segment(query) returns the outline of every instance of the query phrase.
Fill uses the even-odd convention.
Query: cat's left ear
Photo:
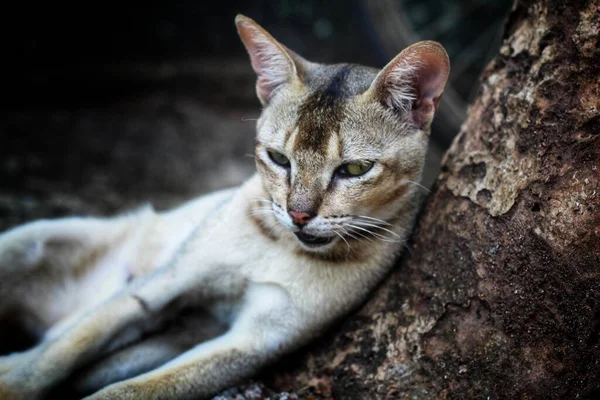
[[[411,113],[413,124],[420,129],[428,129],[438,106],[439,99],[444,89],[449,73],[450,66],[448,56],[444,48],[439,43],[432,41],[422,41],[410,46],[405,49],[381,70],[370,87],[369,92],[385,105],[399,112]]]
[[[258,77],[256,85],[257,96],[263,105],[268,104],[273,95],[282,85],[290,82],[298,78],[298,67],[297,62],[302,62],[301,57],[292,52],[287,50],[283,45],[278,42],[265,30],[253,20],[242,15],[237,15],[235,21],[240,37],[246,48],[250,56],[252,66]]]

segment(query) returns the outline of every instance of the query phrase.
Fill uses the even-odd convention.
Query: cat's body
[[[149,208],[113,219],[76,218],[35,222],[0,235],[0,311],[16,310],[25,317],[27,327],[44,335],[39,345],[26,352],[0,357],[0,398],[36,398],[88,362],[97,362],[79,376],[78,386],[85,391],[101,389],[91,398],[138,399],[203,398],[249,375],[267,363],[305,343],[360,303],[389,269],[407,237],[416,211],[415,181],[419,181],[426,151],[429,125],[448,74],[447,56],[440,46],[429,41],[402,53],[382,72],[354,65],[324,66],[307,62],[275,41],[253,21],[238,16],[238,28],[259,78],[256,91],[265,108],[258,122],[256,157],[259,172],[240,187],[202,197],[174,210],[158,214]],[[173,316],[191,308],[201,313],[187,313],[179,329],[173,328]]]

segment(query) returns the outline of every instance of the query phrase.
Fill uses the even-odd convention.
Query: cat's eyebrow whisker
[[[419,183],[408,179],[403,179],[403,182],[406,182],[411,183],[421,188],[427,192],[427,193],[431,193],[431,190]]]
[[[257,118],[253,118],[243,117],[242,116],[241,121],[245,122],[250,121],[256,121],[259,119]]]
[[[386,228],[382,227],[378,225],[363,221],[358,220],[356,221],[352,221],[362,226],[369,227],[373,227],[379,229],[380,229],[391,234],[396,237],[400,237],[398,234]]]

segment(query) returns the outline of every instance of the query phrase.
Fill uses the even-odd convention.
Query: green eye
[[[340,167],[337,172],[337,175],[343,177],[351,177],[363,175],[371,169],[374,163],[371,161],[362,161],[346,164]]]
[[[290,163],[288,158],[282,154],[276,151],[272,150],[268,150],[268,154],[272,161],[273,161],[277,164],[284,167],[289,167]]]

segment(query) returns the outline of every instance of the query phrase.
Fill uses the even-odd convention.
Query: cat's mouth
[[[296,237],[305,245],[309,247],[319,247],[328,244],[332,241],[333,237],[323,237],[311,235],[300,231],[295,232]]]

